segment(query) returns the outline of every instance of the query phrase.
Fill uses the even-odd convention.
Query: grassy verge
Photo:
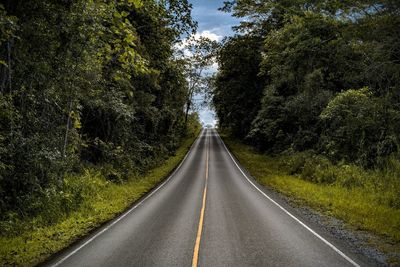
[[[399,172],[387,171],[367,171],[353,165],[334,165],[323,160],[318,160],[318,157],[305,154],[285,155],[272,157],[260,154],[250,147],[230,138],[223,136],[224,141],[241,163],[260,184],[268,186],[290,197],[299,204],[304,204],[324,213],[341,219],[354,229],[367,230],[376,234],[379,238],[379,249],[394,254],[400,253],[400,208],[398,204],[400,193]],[[395,255],[394,262],[399,260]]]
[[[196,137],[192,136],[184,141],[181,146],[176,152],[175,156],[170,157],[160,166],[152,170],[143,177],[132,179],[125,183],[121,184],[112,183],[106,180],[98,171],[88,170],[80,177],[66,177],[66,183],[72,188],[79,188],[86,191],[82,194],[84,197],[82,203],[75,211],[68,214],[65,218],[54,224],[47,226],[40,222],[44,219],[40,216],[29,222],[20,222],[32,226],[30,230],[13,237],[0,237],[0,266],[32,266],[41,262],[51,255],[64,248],[102,224],[112,219],[126,209],[134,202],[159,183],[171,173],[182,160],[192,144]]]

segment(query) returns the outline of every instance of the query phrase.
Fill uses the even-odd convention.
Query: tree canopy
[[[33,215],[40,211],[35,204],[50,194],[57,194],[57,190],[63,187],[63,175],[80,171],[82,167],[87,165],[99,167],[110,181],[118,182],[145,171],[174,151],[187,131],[184,108],[188,93],[188,87],[183,64],[174,57],[174,46],[183,36],[192,34],[196,29],[196,24],[191,17],[191,6],[187,0],[173,0],[159,1],[153,0],[103,1],[9,0],[0,5],[0,196],[0,214],[5,217],[8,211],[16,210],[22,215]]]
[[[216,77],[213,101],[221,127],[230,130],[232,134],[264,151],[271,153],[312,150],[336,161],[354,162],[367,167],[376,166],[382,158],[399,154],[399,120],[400,42],[400,6],[398,1],[384,0],[356,1],[310,1],[296,0],[278,1],[239,0],[225,2],[223,9],[244,21],[236,27],[237,35],[226,40],[219,51],[218,62],[221,67]]]

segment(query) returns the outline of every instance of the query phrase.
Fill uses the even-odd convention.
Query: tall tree
[[[241,33],[240,39],[259,37],[263,42],[259,51],[260,61],[249,62],[247,69],[253,69],[263,79],[262,100],[253,98],[253,87],[241,82],[246,79],[239,75],[232,75],[218,83],[218,79],[230,72],[223,68],[218,74],[214,97],[215,106],[221,126],[230,129],[244,130],[240,134],[233,132],[236,136],[246,140],[262,150],[274,153],[286,151],[299,151],[311,149],[324,154],[334,160],[346,160],[368,166],[376,164],[379,158],[397,153],[399,144],[398,124],[390,119],[391,115],[396,119],[399,108],[399,37],[400,21],[398,1],[386,0],[352,1],[334,1],[318,0],[314,1],[292,0],[278,1],[238,0],[226,2],[222,10],[232,12],[233,16],[244,19],[236,29]],[[230,62],[241,62],[247,58],[246,54],[253,53],[246,40],[242,46],[246,53],[229,52],[229,56],[223,56],[232,43],[225,43],[219,53],[221,66]],[[358,112],[371,126],[362,136],[354,133],[351,121],[356,125],[362,122],[352,117]],[[253,113],[255,105],[257,109],[249,127],[244,127],[239,111]],[[230,84],[237,84],[242,95],[228,89]],[[363,96],[358,89],[366,87],[369,95]],[[246,107],[242,104],[245,98],[252,103]],[[347,110],[341,114],[338,109]],[[247,74],[247,78],[256,76]],[[362,107],[363,103],[369,107]]]
[[[0,103],[0,192],[2,196],[0,202],[0,214],[5,217],[8,211],[19,210],[21,215],[33,215],[40,210],[34,204],[42,198],[58,192],[63,185],[64,177],[68,172],[79,171],[87,162],[96,166],[112,181],[127,179],[131,173],[144,172],[174,150],[185,133],[184,120],[184,108],[187,89],[183,65],[173,57],[174,45],[184,35],[192,34],[197,25],[191,18],[191,6],[187,0],[151,1],[134,0],[96,1],[14,0],[0,6],[0,84],[1,88]]]
[[[262,42],[259,37],[247,36],[236,36],[225,41],[218,53],[218,57],[219,71],[215,78],[213,102],[219,120],[219,124],[223,127],[229,128],[236,137],[244,138],[250,130],[251,123],[257,114],[259,108],[265,82],[265,77],[259,77],[259,65],[261,62],[261,46]]]

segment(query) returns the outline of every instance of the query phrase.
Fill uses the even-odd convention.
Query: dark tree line
[[[66,173],[80,172],[82,166],[92,166],[100,168],[108,179],[118,182],[144,172],[159,162],[175,149],[194,121],[185,124],[184,108],[188,93],[187,82],[184,72],[184,64],[173,58],[174,46],[181,37],[192,33],[197,26],[191,19],[191,7],[187,0],[170,0],[166,1],[146,0],[89,1],[84,0],[9,0],[0,2],[0,215],[5,215],[9,211],[15,210],[21,215],[35,215],[35,201],[55,193],[63,187],[63,178]]]
[[[246,18],[236,29],[239,34],[224,41],[218,53],[219,71],[215,78],[213,102],[222,128],[230,130],[233,135],[268,153],[311,150],[324,155],[335,161],[342,161],[359,164],[365,167],[377,166],[390,156],[398,157],[400,133],[400,1],[390,0],[334,1],[319,0],[315,1],[278,1],[238,0],[226,2],[222,9],[240,18]]]

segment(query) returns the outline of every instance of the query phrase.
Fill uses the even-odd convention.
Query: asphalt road
[[[372,265],[359,255],[355,254],[332,236],[308,222],[276,197],[272,199],[267,190],[262,188],[247,175],[229,153],[216,131],[210,129],[202,132],[183,162],[174,174],[126,213],[85,239],[59,254],[44,265],[51,266],[174,266],[345,266]]]

